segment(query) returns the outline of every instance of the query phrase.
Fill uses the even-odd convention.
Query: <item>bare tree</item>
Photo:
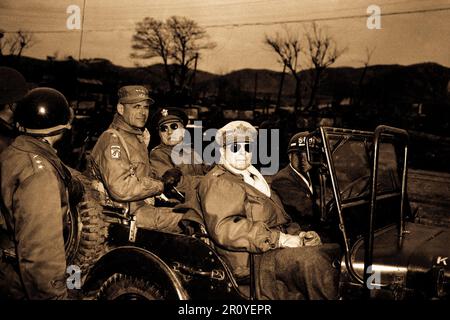
[[[317,23],[313,22],[305,34],[307,45],[307,49],[306,54],[311,64],[312,69],[312,74],[310,86],[310,94],[308,106],[309,111],[313,106],[314,102],[320,83],[321,77],[324,71],[338,59],[348,48],[339,49],[334,39],[323,29]]]
[[[11,55],[15,55],[20,58],[22,54],[25,49],[32,47],[35,43],[35,41],[32,33],[21,31],[19,30],[14,36],[6,40],[9,45],[9,52]]]
[[[14,54],[14,52],[11,47],[15,47],[14,44],[16,41],[16,36],[8,33],[3,30],[0,30],[0,56],[2,56],[6,54]]]
[[[264,43],[278,55],[278,61],[290,71],[296,82],[295,95],[295,111],[297,112],[301,106],[301,79],[300,75],[301,63],[300,64],[302,50],[301,37],[286,27],[282,33],[277,32],[275,35],[265,35]]]
[[[170,38],[166,27],[164,23],[153,18],[146,17],[143,21],[137,23],[135,33],[132,39],[132,49],[136,51],[131,54],[131,58],[147,59],[151,59],[155,57],[160,57],[163,61],[169,85],[172,91],[174,87],[174,81],[172,75],[172,73],[169,68],[169,48]]]
[[[131,55],[132,58],[145,59],[160,58],[163,62],[167,80],[171,91],[184,90],[192,80],[193,74],[191,71],[200,55],[200,51],[214,48],[216,44],[210,40],[205,30],[199,26],[196,22],[185,17],[180,17],[172,16],[164,22],[151,18],[147,17],[141,22],[137,23],[136,31],[132,39],[132,48],[134,51]]]

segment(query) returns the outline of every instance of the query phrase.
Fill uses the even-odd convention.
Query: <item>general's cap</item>
[[[245,121],[232,121],[217,131],[215,138],[216,143],[220,146],[224,146],[232,143],[239,142],[247,142],[251,143],[256,141],[257,135],[257,130],[249,123]]]
[[[128,86],[124,86],[119,89],[118,94],[119,99],[119,103],[130,104],[134,103],[138,103],[142,101],[148,100],[150,104],[154,103],[154,100],[149,97],[149,93],[147,89],[143,86],[137,85],[130,85]]]
[[[186,126],[188,122],[188,117],[185,112],[181,109],[177,108],[159,108],[152,118],[151,122],[153,127],[158,127],[165,123],[170,122],[177,121],[181,122],[184,126]]]

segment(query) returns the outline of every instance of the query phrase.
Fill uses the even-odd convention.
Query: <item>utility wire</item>
[[[225,24],[209,25],[203,27],[205,28],[211,28],[232,27],[255,26],[260,26],[281,24],[302,23],[308,22],[323,21],[328,21],[343,20],[361,18],[366,18],[370,16],[367,14],[363,14],[359,15],[343,16],[338,17],[316,18],[305,19],[285,20],[265,22],[244,23],[234,24]],[[380,16],[386,16],[401,15],[432,12],[445,11],[450,10],[450,7],[443,7],[445,8],[440,8],[426,9],[405,11],[397,12],[381,13]]]
[[[83,10],[81,24],[81,29],[80,40],[79,47],[78,58],[79,62],[81,60],[82,46],[83,37],[84,31],[85,11],[86,3],[87,0],[83,0]]]
[[[202,27],[207,29],[214,28],[236,27],[257,26],[264,26],[282,24],[302,23],[322,21],[330,21],[354,19],[365,18],[370,16],[367,14],[361,14],[359,15],[354,15],[333,17],[315,18],[303,19],[287,20],[283,20],[264,22],[235,23],[220,24],[204,25]],[[441,8],[437,8],[414,10],[403,11],[395,12],[381,13],[380,16],[408,15],[411,14],[435,12],[449,11],[450,7],[445,7]],[[125,28],[96,29],[89,29],[83,31],[85,32],[104,32],[123,31],[127,31],[134,30],[134,27],[129,27]],[[39,34],[52,33],[64,33],[73,32],[76,30],[33,30],[35,31],[21,30],[24,32]],[[17,33],[18,31],[3,31],[3,33]]]

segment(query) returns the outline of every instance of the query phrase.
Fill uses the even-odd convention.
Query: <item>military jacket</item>
[[[2,231],[3,240],[1,249],[8,250],[16,255],[17,268],[8,275],[1,273],[7,279],[0,279],[0,285],[5,286],[7,290],[15,290],[18,295],[12,298],[47,299],[65,298],[67,294],[66,287],[66,260],[63,233],[63,221],[68,209],[68,196],[63,177],[52,162],[63,168],[53,148],[45,142],[29,136],[21,135],[0,155],[0,164],[1,198],[2,210],[6,223]],[[12,284],[17,285],[14,289]]]
[[[163,191],[163,183],[153,177],[148,155],[147,147],[141,130],[132,127],[126,123],[120,115],[116,114],[112,123],[109,128],[114,130],[107,130],[100,136],[91,154],[91,158],[89,170],[93,173],[94,177],[103,183],[110,197],[114,200],[120,202],[128,202],[136,204],[141,200],[158,195]]]

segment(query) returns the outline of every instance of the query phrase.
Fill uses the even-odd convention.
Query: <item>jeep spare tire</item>
[[[77,203],[72,202],[64,224],[64,235],[67,261],[67,265],[73,265],[80,267],[82,279],[86,276],[89,269],[107,250],[107,225],[103,218],[102,207],[98,201],[99,197],[97,191],[92,188],[90,180],[79,172],[71,169],[72,176],[82,182],[83,187],[82,194],[78,196]]]

